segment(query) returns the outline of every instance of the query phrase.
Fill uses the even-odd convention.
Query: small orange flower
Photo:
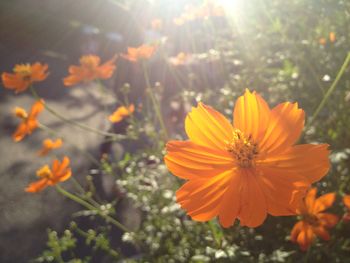
[[[16,94],[27,90],[30,85],[35,82],[39,82],[45,80],[49,73],[46,72],[48,68],[48,64],[42,64],[38,62],[31,64],[19,64],[15,65],[14,70],[13,68],[14,73],[5,73],[7,72],[2,73],[2,81],[5,88],[12,90],[14,90]]]
[[[169,58],[169,63],[175,66],[177,66],[189,64],[192,62],[193,62],[192,56],[191,54],[187,54],[183,52],[179,52],[177,56]]]
[[[336,36],[334,32],[330,32],[329,35],[329,39],[331,43],[334,43],[336,40]]]
[[[115,112],[111,115],[110,114],[109,119],[112,123],[116,123],[121,121],[126,117],[127,117],[133,113],[135,109],[134,104],[131,104],[128,108],[124,106],[118,107]]]
[[[319,44],[324,46],[324,44],[325,46],[327,42],[326,38],[323,37],[319,39]]]
[[[185,121],[185,128],[189,141],[169,141],[166,146],[165,162],[168,168],[174,175],[188,181],[176,192],[177,201],[192,219],[198,221],[207,221],[217,216],[222,227],[230,227],[238,217],[242,226],[256,227],[262,224],[268,214],[275,216],[295,215],[298,205],[310,184],[319,180],[326,174],[330,166],[328,158],[329,153],[327,144],[315,145],[310,144],[296,145],[304,126],[304,111],[298,107],[297,103],[284,102],[271,109],[262,97],[256,93],[246,90],[245,94],[239,97],[235,105],[233,125],[221,114],[212,108],[201,103],[188,114]]]
[[[154,45],[148,45],[144,44],[140,46],[135,48],[131,47],[128,47],[128,53],[126,54],[121,54],[122,57],[132,62],[136,62],[142,59],[149,59],[154,53],[156,49],[156,46]]]
[[[15,108],[14,112],[15,116],[21,119],[22,121],[19,125],[16,130],[12,136],[13,140],[17,142],[22,140],[25,136],[31,134],[33,130],[35,130],[38,126],[37,116],[44,108],[44,100],[40,100],[36,102],[33,105],[29,114],[22,108],[18,107]]]
[[[100,58],[95,55],[87,55],[80,58],[80,66],[73,65],[69,67],[68,71],[69,71],[70,75],[64,78],[63,82],[65,86],[72,86],[77,84],[81,82],[90,82],[97,79],[107,79],[111,77],[116,68],[115,62],[117,58],[116,54],[113,58],[101,65]]]
[[[37,177],[41,178],[41,179],[35,182],[30,184],[25,190],[27,192],[35,193],[41,191],[48,186],[52,186],[60,182],[61,182],[65,181],[71,177],[71,169],[69,166],[70,161],[68,157],[65,156],[61,162],[57,159],[53,161],[52,165],[52,169],[50,169],[48,165],[46,165],[37,170]]]
[[[61,139],[57,139],[54,141],[50,139],[45,139],[43,142],[43,146],[41,150],[38,153],[39,156],[44,156],[48,154],[51,150],[59,148],[62,146],[62,141]]]
[[[343,202],[346,207],[348,210],[349,211],[345,214],[343,219],[346,221],[350,221],[350,195],[345,195],[343,198]]]
[[[339,219],[336,215],[328,213],[323,213],[323,211],[331,206],[335,200],[335,193],[329,193],[322,196],[316,199],[317,189],[315,188],[310,189],[305,198],[300,204],[297,213],[301,216],[301,220],[294,226],[291,232],[291,238],[292,242],[298,243],[301,250],[306,251],[310,246],[313,242],[316,236],[318,236],[327,241],[331,239],[327,229],[333,227],[337,224]]]

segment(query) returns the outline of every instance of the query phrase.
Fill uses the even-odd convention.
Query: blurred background
[[[69,65],[77,64],[83,54],[96,54],[105,62],[115,54],[126,53],[128,47],[136,47],[144,43],[157,44],[157,52],[148,62],[151,84],[159,101],[170,138],[186,138],[183,127],[184,119],[189,109],[199,101],[204,101],[230,118],[235,99],[247,88],[258,91],[272,106],[282,101],[297,101],[310,118],[334,81],[350,49],[350,0],[292,0],[288,1],[268,0],[219,0],[215,1],[195,0],[29,0],[2,0],[0,4],[0,72],[10,72],[15,64],[40,61],[49,65],[50,75],[46,81],[37,85],[37,92],[62,114],[92,127],[127,134],[130,128],[127,122],[111,125],[105,121],[104,103],[116,108],[119,103],[100,95],[93,83],[72,88],[64,87],[62,81]],[[147,119],[140,113],[136,117],[145,133],[136,142],[123,144],[109,143],[97,135],[88,133],[83,135],[46,114],[41,120],[99,159],[107,154],[125,162],[113,176],[107,176],[103,168],[98,167],[74,148],[69,146],[59,151],[74,157],[72,168],[78,179],[85,183],[86,178],[90,178],[105,203],[118,199],[119,218],[137,230],[145,247],[139,247],[132,243],[124,244],[128,237],[113,229],[101,230],[119,255],[105,253],[100,247],[93,248],[81,241],[76,247],[67,245],[73,252],[65,252],[62,262],[114,262],[123,258],[152,262],[206,262],[215,260],[225,262],[298,262],[306,257],[287,239],[295,218],[269,218],[264,225],[256,229],[234,227],[227,230],[215,228],[223,242],[218,245],[208,234],[211,226],[190,221],[180,209],[172,207],[175,202],[171,197],[179,183],[166,171],[162,159],[162,145],[156,144],[158,126],[151,127],[151,134],[147,134]],[[97,219],[87,220],[79,215],[80,207],[62,198],[54,191],[46,191],[38,195],[29,195],[23,190],[40,166],[48,162],[49,158],[37,159],[33,150],[44,139],[41,132],[33,134],[30,140],[15,144],[10,137],[17,124],[12,115],[13,106],[20,106],[28,110],[33,101],[29,92],[14,96],[12,92],[0,88],[0,262],[26,262],[36,258],[40,262],[55,261],[53,245],[47,245],[47,229],[53,229],[50,240],[59,247],[73,238],[63,230],[74,232],[76,223],[81,224],[84,231],[102,224]],[[324,142],[331,145],[333,170],[318,186],[321,192],[350,193],[349,163],[350,145],[350,80],[348,67],[312,124],[309,117],[301,142]],[[123,97],[125,84],[130,86],[128,100],[136,105],[147,105],[147,90],[140,65],[118,58],[116,73],[104,83],[112,96]],[[350,225],[341,225],[334,230],[332,240],[326,244],[317,243],[308,257],[309,262],[350,262]],[[339,201],[333,210],[340,215],[345,211]],[[66,241],[56,241],[55,236],[65,235]],[[144,188],[145,177],[153,188]]]

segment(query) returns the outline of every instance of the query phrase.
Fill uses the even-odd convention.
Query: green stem
[[[47,110],[53,115],[59,119],[71,125],[78,127],[82,129],[102,136],[106,136],[114,138],[116,140],[121,140],[125,138],[125,136],[117,134],[106,132],[101,131],[75,121],[68,119],[54,110],[50,107],[49,107],[47,103],[44,103],[45,109]],[[30,89],[34,97],[39,100],[42,98],[38,95],[33,86],[30,86]]]
[[[105,218],[107,222],[111,222],[114,225],[120,229],[125,232],[130,232],[126,227],[116,220],[110,216],[106,214],[105,214],[99,209],[95,207],[86,201],[75,195],[65,190],[61,187],[58,185],[56,185],[56,190],[63,195],[68,198],[72,200],[90,210],[93,211],[97,212],[101,217]]]
[[[347,56],[335,79],[330,87],[324,96],[322,100],[318,106],[313,114],[309,123],[310,126],[314,121],[326,103],[330,96],[337,86],[337,85],[339,81],[343,75],[350,61],[350,52],[348,52]]]
[[[164,139],[167,140],[168,136],[167,130],[163,120],[163,117],[160,108],[160,106],[157,101],[153,93],[153,89],[152,89],[147,71],[147,69],[144,61],[142,61],[142,67],[147,88],[149,91],[150,96],[155,112],[161,127],[164,135]]]

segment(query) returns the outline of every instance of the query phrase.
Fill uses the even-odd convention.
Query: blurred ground
[[[98,94],[92,93],[90,87],[75,87],[71,89],[64,88],[61,80],[67,73],[67,65],[76,63],[81,54],[94,53],[107,56],[118,51],[123,43],[121,34],[115,31],[118,19],[122,19],[123,14],[117,6],[107,1],[36,1],[17,0],[13,1],[1,1],[0,6],[0,58],[0,71],[10,71],[16,63],[31,63],[37,61],[49,64],[50,77],[44,82],[38,85],[38,92],[50,106],[65,116],[100,130],[106,130],[107,125],[102,105],[98,101]],[[38,195],[23,192],[28,183],[36,180],[34,172],[44,164],[51,163],[53,156],[40,159],[35,153],[41,148],[41,141],[49,135],[37,130],[31,136],[18,143],[12,141],[11,136],[18,122],[12,114],[13,106],[19,106],[29,110],[34,100],[29,92],[17,96],[0,88],[0,116],[1,122],[0,131],[0,193],[0,262],[24,262],[36,256],[44,247],[47,237],[46,228],[53,228],[59,231],[69,220],[69,215],[79,208],[71,202],[63,198],[53,189],[47,189]],[[97,157],[102,137],[67,125],[58,120],[47,112],[43,112],[38,120],[58,132],[64,140],[72,142],[81,149],[88,151]],[[80,175],[82,178],[91,167],[91,161],[66,142],[63,148],[56,152],[60,159],[64,154],[71,158],[73,176]],[[106,20],[107,14],[111,17],[119,17],[114,21]],[[84,6],[84,12],[80,11]]]

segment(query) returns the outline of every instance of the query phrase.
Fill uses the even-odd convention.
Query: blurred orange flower
[[[38,62],[31,64],[19,64],[15,65],[14,70],[13,68],[14,73],[8,73],[4,72],[1,76],[4,87],[11,90],[14,90],[16,94],[27,90],[30,85],[35,82],[39,82],[45,80],[49,73],[47,72],[48,66],[47,64],[42,64]]]
[[[331,239],[327,229],[333,227],[337,224],[339,219],[336,215],[328,213],[323,213],[323,211],[331,206],[335,200],[335,193],[329,193],[322,196],[316,199],[317,189],[315,188],[310,189],[305,198],[300,204],[297,212],[301,217],[301,221],[295,224],[291,232],[291,238],[292,242],[298,243],[301,250],[306,251],[310,246],[313,242],[316,236],[318,236],[327,241]]]
[[[109,119],[112,123],[116,123],[121,121],[126,117],[127,117],[133,113],[135,109],[134,104],[130,104],[128,108],[124,106],[118,107],[115,112],[111,115],[110,114]]]
[[[41,150],[38,153],[39,156],[44,156],[48,154],[51,150],[56,149],[61,147],[63,142],[62,141],[61,139],[57,139],[54,141],[50,139],[45,139],[43,142],[43,146]]]
[[[177,54],[177,56],[169,58],[169,63],[175,66],[185,65],[186,64],[191,64],[189,63],[193,62],[192,56],[191,54],[187,54],[183,52],[181,52]]]
[[[61,162],[57,159],[53,161],[52,166],[52,171],[48,165],[46,165],[37,170],[37,177],[41,178],[41,179],[35,182],[30,184],[25,190],[27,192],[35,193],[41,191],[48,186],[52,186],[60,182],[61,182],[65,181],[71,177],[71,169],[69,166],[70,161],[68,157],[65,156]]]
[[[311,183],[318,181],[326,174],[330,166],[328,158],[329,153],[327,144],[315,145],[309,144],[295,145],[304,127],[304,111],[298,107],[297,103],[284,102],[271,109],[259,94],[246,90],[245,94],[239,97],[235,105],[233,125],[221,114],[212,108],[201,103],[188,114],[185,121],[185,129],[190,141],[169,141],[166,146],[165,162],[169,170],[178,177],[188,180],[176,193],[177,201],[192,219],[199,221],[207,221],[218,215],[220,224],[224,227],[230,227],[238,217],[242,226],[256,227],[262,224],[268,214],[275,216],[291,215],[296,213],[297,206]]]
[[[329,34],[329,38],[330,42],[334,43],[336,40],[336,36],[334,32],[330,32]]]
[[[105,64],[100,65],[101,62],[99,57],[95,55],[87,55],[80,58],[80,66],[73,65],[69,67],[68,71],[69,71],[70,75],[64,78],[63,82],[65,86],[70,86],[75,85],[81,82],[90,82],[97,79],[106,79],[110,78],[113,74],[116,68],[115,62],[117,58],[117,54],[111,59],[104,63]]]
[[[31,134],[33,130],[35,130],[38,126],[37,116],[44,108],[44,100],[40,100],[36,102],[33,105],[29,114],[22,108],[18,107],[15,108],[14,112],[15,116],[21,119],[22,121],[19,125],[16,130],[12,136],[13,140],[17,142],[22,140],[25,136]]]
[[[156,49],[156,46],[154,45],[148,45],[144,44],[140,46],[135,48],[131,47],[128,47],[128,53],[126,54],[121,54],[122,57],[132,62],[136,62],[139,60],[143,59],[147,59],[151,57],[154,53]]]
[[[345,195],[343,198],[343,202],[346,207],[348,210],[348,211],[344,216],[344,220],[346,221],[350,221],[350,195]]]

